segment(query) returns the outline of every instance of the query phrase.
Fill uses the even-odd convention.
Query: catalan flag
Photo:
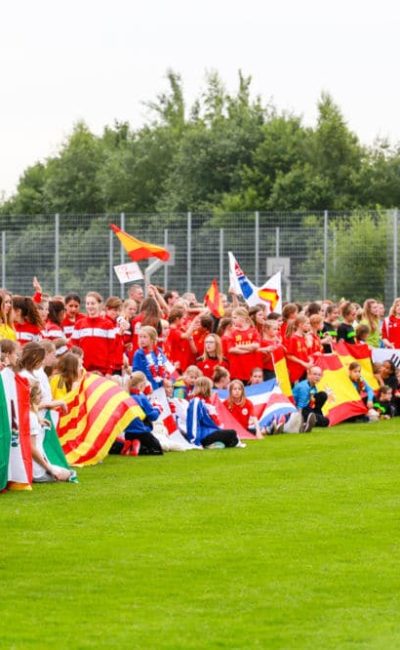
[[[318,391],[325,391],[329,397],[322,409],[323,414],[328,417],[330,426],[332,426],[349,418],[355,416],[365,415],[368,410],[350,379],[347,370],[343,365],[338,355],[320,355],[315,365],[319,366],[323,372],[321,380],[317,385]]]
[[[214,316],[218,319],[224,317],[224,309],[217,281],[216,279],[213,279],[209,288],[204,298],[205,304],[212,314]]]
[[[68,394],[65,399],[67,404],[68,412],[60,417],[57,428],[59,438],[68,463],[75,466],[94,465],[104,459],[117,436],[121,434],[131,421],[137,417],[144,419],[145,415],[134,399],[115,382],[104,378],[93,373],[86,373],[79,386]]]
[[[146,259],[150,257],[156,257],[165,262],[169,260],[170,254],[168,250],[159,246],[150,243],[144,242],[130,235],[112,223],[111,228],[118,238],[131,260],[137,262],[143,259]]]
[[[356,361],[360,364],[362,377],[374,391],[379,389],[379,384],[373,373],[371,355],[371,351],[368,345],[362,344],[348,344],[341,340],[333,346],[335,352],[340,358],[343,365],[347,368],[352,362]]]

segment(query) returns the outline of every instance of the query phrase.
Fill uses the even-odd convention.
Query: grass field
[[[0,497],[0,648],[23,650],[31,648],[246,648],[385,649],[400,648],[400,440],[399,421],[375,424],[342,426],[329,430],[314,430],[313,434],[277,436],[249,444],[246,449],[193,452],[150,458],[109,457],[101,466],[79,470],[80,485],[37,485],[32,493],[9,493]]]

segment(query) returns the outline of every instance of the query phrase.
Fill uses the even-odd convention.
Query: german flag
[[[315,365],[320,367],[323,372],[321,380],[316,387],[320,391],[325,391],[329,397],[322,409],[323,414],[329,418],[330,427],[342,421],[354,416],[366,415],[368,409],[361,399],[359,394],[349,378],[347,370],[343,365],[339,357],[335,355],[321,355],[316,362]]]
[[[204,298],[205,304],[212,314],[218,319],[224,317],[224,309],[217,281],[216,279],[213,279],[209,288]]]
[[[362,377],[374,391],[379,389],[379,384],[373,373],[371,354],[371,351],[368,345],[362,344],[348,344],[342,340],[333,346],[335,352],[339,357],[343,365],[347,368],[352,362],[356,361],[360,364]]]
[[[146,415],[132,397],[113,381],[92,373],[87,373],[78,387],[66,396],[65,400],[67,404],[68,412],[61,416],[57,428],[58,436],[68,463],[75,466],[94,465],[104,459],[117,436],[121,434],[131,421],[137,417],[143,420]]]
[[[169,260],[170,254],[168,250],[159,246],[150,243],[144,242],[130,235],[113,224],[111,224],[110,227],[118,238],[131,260],[136,262],[151,257],[156,257],[165,262]]]

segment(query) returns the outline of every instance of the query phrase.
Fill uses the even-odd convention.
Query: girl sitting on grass
[[[258,438],[261,439],[262,437],[258,420],[254,414],[254,405],[250,400],[246,398],[244,386],[240,380],[233,380],[229,386],[229,397],[224,403],[229,411],[240,424]]]
[[[373,407],[374,397],[374,393],[372,389],[362,377],[361,374],[361,368],[360,364],[356,362],[351,362],[348,369],[349,373],[349,377],[353,385],[356,389],[360,396],[360,397],[367,407],[368,411],[367,415],[359,417],[359,416],[350,418],[346,421],[363,421],[367,422],[371,421],[375,421],[379,419],[379,414]]]
[[[199,377],[195,382],[194,386],[193,397],[190,401],[187,416],[187,437],[190,442],[200,447],[209,448],[222,446],[227,447],[244,447],[245,445],[241,443],[235,430],[225,430],[221,428],[215,409],[210,402],[212,383],[210,379],[206,377]]]

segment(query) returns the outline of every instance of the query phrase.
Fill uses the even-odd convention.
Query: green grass
[[[185,649],[200,648],[391,649],[400,647],[400,468],[400,436],[398,420],[376,424],[343,426],[328,430],[316,429],[312,434],[278,436],[250,443],[246,449],[169,454],[161,458],[110,457],[100,466],[79,470],[80,485],[39,485],[30,493],[9,493],[0,497],[0,649],[24,650],[31,648],[136,648]]]

